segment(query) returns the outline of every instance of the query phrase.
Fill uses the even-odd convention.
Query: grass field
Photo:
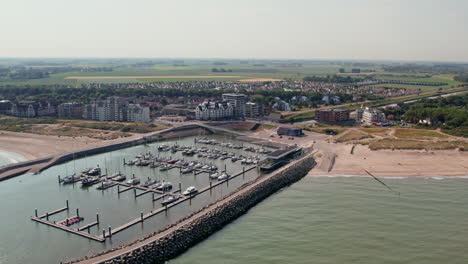
[[[423,149],[432,150],[439,150],[454,149],[458,148],[462,150],[468,149],[468,142],[464,141],[423,141],[403,139],[390,139],[387,138],[379,140],[369,142],[369,147],[371,150],[388,149],[402,149],[425,150]]]
[[[396,129],[395,132],[395,137],[401,138],[404,139],[434,139],[434,138],[438,139],[443,138],[447,138],[448,136],[435,131],[416,129]]]
[[[372,136],[366,133],[362,132],[358,130],[349,130],[348,132],[344,133],[340,136],[335,139],[335,142],[339,143],[351,141],[364,139],[367,138],[371,138]]]

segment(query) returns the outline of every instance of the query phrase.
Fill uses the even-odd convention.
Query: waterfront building
[[[341,122],[349,120],[349,110],[343,109],[319,109],[315,111],[316,119],[321,122],[333,123],[337,122]]]
[[[234,116],[237,117],[242,117],[242,118],[246,116],[246,104],[248,100],[248,99],[247,95],[238,93],[225,93],[227,94],[222,94],[222,99],[230,104],[234,109]]]
[[[148,106],[142,106],[139,104],[128,104],[126,108],[126,111],[124,115],[124,121],[130,122],[143,123],[148,123],[151,121],[150,116],[150,110]]]
[[[57,108],[58,119],[59,118],[72,118],[81,119],[83,115],[83,107],[81,104],[74,102],[69,102],[71,103],[66,103],[60,104]]]
[[[123,99],[119,97],[114,96],[103,100],[95,100],[90,104],[83,106],[83,118],[86,119],[101,121],[133,122],[150,122],[150,111],[149,107],[138,104],[130,104]]]
[[[54,116],[56,113],[55,107],[47,101],[38,101],[40,102],[32,101],[20,101],[16,103],[12,103],[11,107],[10,114],[17,117],[23,117],[30,118],[37,117]]]
[[[219,102],[212,102],[208,101],[198,105],[195,111],[195,116],[197,120],[219,120],[230,119],[235,117],[234,111],[234,107],[230,103],[225,101]]]

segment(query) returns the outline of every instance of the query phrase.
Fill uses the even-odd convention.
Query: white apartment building
[[[104,100],[96,100],[92,103],[84,107],[83,112],[83,118],[88,119],[102,121],[134,122],[141,122],[143,123],[150,122],[150,111],[149,107],[145,107],[138,104],[128,104],[123,98],[115,97],[110,97]]]
[[[145,106],[142,106],[138,104],[129,104],[126,110],[126,121],[130,122],[143,123],[148,123],[151,121],[150,116],[150,111],[149,107]]]
[[[376,122],[381,123],[386,121],[386,119],[385,115],[382,111],[375,109],[370,108],[366,108],[366,109],[363,113],[361,122],[366,124],[370,124],[374,122]]]
[[[196,110],[195,111],[195,115],[197,120],[221,120],[230,118],[234,117],[234,106],[229,103],[224,101],[222,102],[205,102],[197,106]]]

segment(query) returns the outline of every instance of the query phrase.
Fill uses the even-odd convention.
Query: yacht
[[[138,185],[140,183],[140,179],[138,178],[133,178],[129,180],[128,179],[127,184],[134,185]]]
[[[183,195],[188,196],[196,193],[199,191],[193,186],[191,186],[187,188],[186,191],[183,192]]]
[[[180,197],[169,195],[171,196],[169,196],[165,199],[163,200],[161,204],[164,206],[174,202],[178,200],[179,198]]]
[[[229,177],[229,175],[225,172],[223,172],[217,179],[218,181],[222,181],[228,179]]]

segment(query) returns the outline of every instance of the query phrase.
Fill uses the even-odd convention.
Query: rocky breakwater
[[[252,207],[276,191],[299,180],[309,172],[316,163],[310,153],[304,157],[291,163],[277,171],[263,176],[254,181],[247,184],[242,187],[236,192],[210,205],[203,210],[180,222],[174,226],[155,236],[139,243],[138,247],[122,252],[115,251],[115,256],[112,256],[112,252],[94,258],[92,257],[83,262],[90,263],[109,263],[118,264],[122,263],[131,264],[148,264],[163,263],[168,260],[175,257],[221,228],[246,212]]]

